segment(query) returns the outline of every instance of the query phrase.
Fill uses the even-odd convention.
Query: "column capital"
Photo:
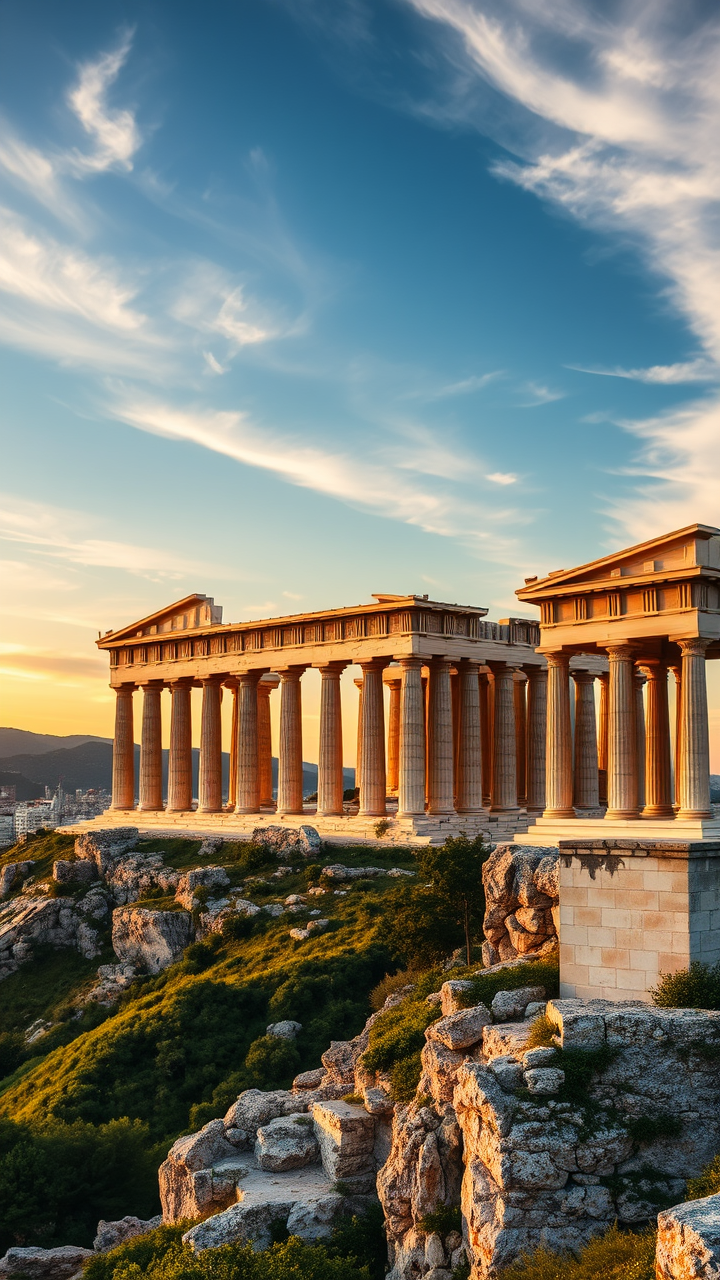
[[[221,674],[214,673],[216,674],[204,675],[201,678],[201,683],[202,687],[222,686],[226,678]]]
[[[358,663],[363,673],[374,671],[382,672],[389,664],[391,660],[389,657],[375,657],[375,658],[364,660]]]
[[[636,687],[641,689],[645,685],[647,678],[643,671],[637,666],[636,667],[633,674],[633,677]]]
[[[351,665],[349,661],[339,660],[335,660],[330,662],[318,665],[315,669],[319,670],[321,676],[336,676],[339,678],[347,667]]]
[[[626,641],[618,641],[603,646],[608,654],[610,662],[633,660],[637,652],[637,647],[634,643]]]
[[[570,654],[562,650],[558,650],[544,653],[549,668],[562,668],[569,669]]]
[[[167,682],[167,686],[172,690],[181,689],[186,689],[190,690],[195,684],[194,678],[188,677],[178,677]]]
[[[668,663],[662,659],[658,658],[644,658],[638,660],[636,664],[636,668],[648,681],[659,680],[667,677],[667,673],[669,669]]]
[[[481,660],[472,658],[464,657],[454,662],[459,672],[464,670],[465,671],[474,669],[479,672],[479,669],[482,664]]]
[[[712,642],[711,640],[700,637],[692,637],[694,638],[681,639],[677,641],[683,656],[697,656],[704,657],[707,649]]]
[[[493,674],[507,674],[511,676],[514,668],[510,663],[504,660],[489,660],[486,665],[489,667]]]
[[[299,681],[305,671],[307,670],[308,664],[293,664],[283,668],[277,668],[276,671],[280,678],[281,683],[287,683]]]
[[[158,690],[162,691],[165,687],[170,688],[171,684],[161,679],[148,679],[138,682],[138,687],[144,690]]]
[[[424,658],[412,655],[408,656],[402,656],[397,659],[399,662],[402,670],[410,670],[421,669],[425,664]]]

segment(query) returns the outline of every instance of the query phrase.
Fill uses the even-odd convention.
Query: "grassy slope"
[[[122,1115],[147,1120],[154,1138],[170,1139],[207,1115],[190,1114],[194,1104],[206,1103],[214,1115],[224,1103],[223,1083],[231,1096],[252,1082],[264,1087],[287,1082],[288,1071],[315,1066],[330,1040],[355,1035],[369,1012],[368,993],[389,967],[392,924],[384,905],[396,882],[385,878],[357,883],[344,897],[328,893],[314,902],[332,922],[328,932],[302,943],[289,939],[290,915],[268,921],[265,932],[244,940],[223,942],[219,952],[177,964],[157,978],[138,983],[109,1015],[92,1012],[81,1023],[68,1019],[35,1046],[37,1052],[52,1051],[26,1063],[0,1086],[0,1114],[29,1122],[49,1114],[68,1121],[82,1119],[97,1124]],[[84,962],[70,951],[44,954],[0,985],[0,1025],[22,1028],[35,1018],[67,1013],[72,997],[84,987],[98,962]],[[296,1063],[276,1064],[277,1080],[242,1078],[245,1057],[252,1042],[263,1036],[267,1022],[292,1015],[303,1023]],[[72,838],[51,835],[6,854],[3,861],[13,861],[21,854],[38,860],[38,879],[48,872],[53,858],[67,854]],[[397,850],[379,850],[333,849],[328,860],[354,865],[413,866],[412,856]],[[144,841],[142,848],[165,851],[165,861],[179,869],[197,864],[199,842],[177,839]],[[252,899],[260,903],[303,890],[307,883],[303,867],[299,873],[253,888]],[[239,883],[244,878],[232,862],[233,848],[222,851],[232,879]],[[275,861],[257,873],[267,875],[278,866]],[[71,1042],[53,1047],[58,1037]]]

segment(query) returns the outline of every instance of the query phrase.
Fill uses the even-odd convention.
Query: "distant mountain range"
[[[76,735],[65,737],[35,734],[28,731],[4,728],[0,732],[0,783],[15,784],[19,801],[43,797],[45,786],[55,789],[61,781],[66,793],[91,788],[111,789],[112,769],[112,740],[91,736]],[[317,765],[303,762],[303,791],[306,796],[317,790]],[[199,757],[199,750],[193,749],[193,793],[197,796]],[[223,791],[227,795],[229,768],[229,753],[223,753]],[[354,787],[354,769],[344,769],[345,788]],[[167,784],[168,752],[163,750],[163,782]],[[278,759],[273,757],[273,786],[277,786]],[[136,777],[138,769],[140,748],[135,745]],[[22,748],[6,755],[7,744]]]

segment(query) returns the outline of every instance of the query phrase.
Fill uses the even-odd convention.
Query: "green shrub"
[[[525,986],[543,986],[548,998],[556,996],[559,990],[559,964],[556,958],[531,961],[515,967],[493,973],[480,972],[472,976],[472,990],[467,993],[468,1004],[482,1003],[489,1006],[497,992],[503,990],[515,990]]]
[[[648,1230],[637,1234],[620,1232],[616,1224],[602,1235],[592,1240],[580,1250],[578,1255],[554,1254],[545,1248],[533,1252],[500,1271],[498,1280],[655,1280],[655,1230]]]
[[[164,1225],[144,1235],[134,1238],[106,1253],[99,1253],[86,1262],[83,1269],[84,1280],[113,1280],[114,1275],[125,1268],[136,1267],[144,1274],[158,1261],[164,1257],[173,1246],[181,1247],[181,1237],[191,1224],[190,1220],[170,1226]]]
[[[584,1049],[572,1047],[557,1050],[557,1060],[552,1064],[563,1070],[565,1078],[561,1093],[562,1098],[584,1106],[589,1103],[588,1087],[594,1074],[600,1074],[606,1070],[617,1057],[619,1050],[605,1043],[594,1049]]]
[[[627,1125],[628,1131],[633,1140],[639,1144],[647,1144],[660,1139],[680,1136],[682,1132],[683,1124],[680,1118],[674,1115],[659,1113],[655,1115],[646,1115],[632,1118]]]
[[[333,1258],[356,1259],[360,1266],[367,1267],[370,1280],[383,1280],[387,1266],[387,1243],[383,1210],[379,1204],[373,1204],[364,1212],[349,1219],[344,1219],[334,1228],[330,1241],[326,1243],[328,1254]]]
[[[96,1259],[91,1259],[84,1274],[91,1280],[169,1280],[372,1280],[370,1270],[353,1257],[333,1256],[326,1245],[307,1245],[295,1237],[273,1244],[266,1250],[256,1253],[251,1245],[235,1244],[205,1251],[198,1255],[176,1239],[168,1244],[155,1241],[160,1232],[155,1232],[137,1242],[132,1242]],[[132,1245],[142,1245],[133,1255]]]
[[[527,1048],[544,1047],[555,1047],[554,1037],[557,1033],[557,1028],[545,1014],[540,1014],[531,1022],[527,1042]]]
[[[122,1119],[95,1126],[78,1121],[70,1125],[46,1118],[36,1125],[22,1125],[8,1120],[0,1121],[0,1252],[14,1245],[58,1246],[69,1242],[87,1246],[92,1243],[99,1218],[112,1220],[129,1213],[145,1218],[158,1211],[157,1174],[160,1152],[150,1144],[147,1125]]]
[[[689,1179],[687,1185],[686,1200],[696,1200],[720,1192],[720,1155],[718,1155],[706,1166],[698,1177]]]
[[[660,1007],[720,1010],[720,964],[710,966],[698,961],[693,961],[688,968],[675,973],[662,975],[658,984],[651,992],[653,1003]]]
[[[269,861],[273,860],[268,848],[264,845],[248,841],[240,841],[236,842],[227,842],[224,849],[225,855],[231,858],[234,866],[245,876],[262,869]]]
[[[452,1231],[462,1233],[462,1217],[460,1205],[451,1206],[443,1205],[434,1211],[426,1215],[418,1221],[417,1225],[420,1230],[428,1234],[436,1233],[443,1237],[447,1236]]]
[[[416,982],[418,975],[415,970],[404,969],[392,974],[387,974],[372,990],[370,994],[370,1006],[376,1012],[380,1010],[388,997],[406,986]]]
[[[25,1056],[25,1043],[24,1038],[21,1034],[13,1032],[0,1033],[0,1080],[13,1073],[23,1060]]]
[[[420,1051],[400,1060],[393,1065],[390,1071],[390,1076],[392,1087],[392,1097],[394,1101],[406,1103],[411,1101],[414,1097],[421,1078],[422,1070]]]
[[[368,1047],[363,1056],[364,1066],[373,1071],[390,1071],[395,1064],[420,1051],[425,1043],[424,1031],[438,1016],[438,1008],[413,1000],[409,1000],[381,1015],[370,1029]]]
[[[249,1077],[249,1083],[265,1090],[288,1086],[300,1067],[300,1056],[297,1048],[292,1041],[264,1034],[252,1043],[245,1058],[245,1064]]]

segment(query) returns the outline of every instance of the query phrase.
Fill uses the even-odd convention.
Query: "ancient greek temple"
[[[266,822],[312,822],[323,835],[367,836],[384,817],[389,838],[443,839],[451,831],[512,836],[545,808],[545,772],[547,660],[537,649],[541,635],[537,623],[526,619],[486,620],[487,609],[431,601],[425,596],[376,595],[369,604],[239,624],[222,623],[222,610],[204,595],[193,595],[97,641],[110,654],[111,683],[116,693],[112,816],[148,826],[246,830]],[[357,804],[343,801],[342,677],[358,686]],[[580,808],[598,806],[594,730],[580,741],[575,799]],[[604,656],[570,659],[566,669],[575,682],[578,712],[588,725],[593,680],[608,667]],[[319,740],[310,743],[302,722],[302,675],[313,667],[321,676]],[[224,692],[233,699],[229,796],[222,794],[221,701]],[[202,688],[198,798],[192,796],[191,689]],[[317,747],[318,785],[316,806],[303,802],[302,753]],[[170,693],[170,739],[167,795],[162,791],[162,691]],[[134,778],[135,696],[142,700],[139,779]],[[280,697],[278,742],[271,741],[270,698]],[[277,799],[273,797],[271,755],[278,756]]]
[[[570,570],[558,570],[541,579],[528,578],[516,594],[523,603],[541,607],[539,651],[548,663],[546,808],[529,833],[528,842],[553,845],[576,834],[578,815],[573,796],[578,787],[577,760],[590,758],[577,743],[594,732],[589,697],[579,702],[575,722],[575,778],[573,774],[573,743],[568,692],[568,669],[579,655],[607,655],[608,672],[600,676],[599,774],[593,768],[580,784],[591,808],[598,800],[605,810],[603,817],[582,827],[583,838],[636,836],[686,840],[719,839],[720,826],[711,809],[706,660],[720,657],[720,529],[696,524]],[[675,682],[675,719],[671,727],[668,692],[670,674]]]

